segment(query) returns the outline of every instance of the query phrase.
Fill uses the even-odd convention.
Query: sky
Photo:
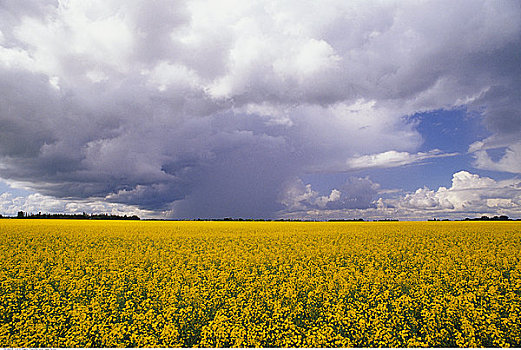
[[[91,0],[1,0],[0,5],[0,215],[15,215],[18,211],[43,212],[135,214],[145,218],[183,219],[224,217],[310,219],[319,220],[347,218],[415,220],[503,215],[521,219],[521,2],[504,0],[364,1],[327,0],[323,1]]]

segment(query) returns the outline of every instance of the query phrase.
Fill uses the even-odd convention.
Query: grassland
[[[0,347],[187,347],[196,346],[215,347],[278,347],[429,346],[438,347],[521,346],[521,222],[327,223],[183,222],[140,222],[49,220],[0,220]]]

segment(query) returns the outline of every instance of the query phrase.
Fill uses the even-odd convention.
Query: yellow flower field
[[[158,222],[39,220],[0,220],[0,347],[356,347],[422,347],[476,347],[521,346],[521,222],[460,222],[300,223],[266,222]]]

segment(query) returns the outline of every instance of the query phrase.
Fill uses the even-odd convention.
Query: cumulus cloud
[[[415,125],[402,117],[418,112],[466,105],[482,114],[485,122],[495,139],[502,139],[511,151],[498,168],[510,170],[519,153],[519,115],[521,6],[515,1],[490,2],[482,1],[371,2],[351,3],[334,0],[319,3],[254,1],[89,1],[74,0],[68,1],[9,1],[0,3],[0,178],[19,181],[44,196],[125,204],[156,211],[169,211],[173,217],[220,216],[270,216],[286,207],[279,202],[283,184],[305,172],[338,171],[360,168],[366,161],[374,166],[394,166],[443,155],[437,151],[417,152],[423,140]],[[363,207],[368,201],[342,202],[334,192],[310,204],[319,207]],[[480,167],[492,167],[489,161],[477,159]]]
[[[452,186],[449,188],[441,187],[436,191],[426,188],[422,188],[411,194],[408,194],[403,198],[394,203],[398,208],[427,211],[442,213],[466,214],[468,215],[477,214],[494,214],[503,213],[518,217],[521,213],[521,180],[516,178],[502,181],[496,181],[487,177],[483,177],[463,171],[454,174],[452,180]]]
[[[331,202],[330,197],[337,193],[333,191],[330,196],[320,196],[308,185],[304,186],[301,181],[297,181],[288,187],[283,203],[290,209],[280,214],[288,218],[326,219],[337,218],[357,218],[376,219],[397,218],[407,220],[428,219],[433,217],[455,219],[462,219],[466,217],[505,215],[515,218],[521,217],[521,179],[515,178],[500,181],[463,171],[453,174],[451,188],[440,187],[436,190],[432,190],[426,187],[417,189],[415,192],[402,194],[398,193],[393,196],[385,198],[379,196],[387,192],[380,188],[379,184],[373,183],[368,179],[351,179],[350,184],[358,183],[355,191],[346,191],[347,202],[337,199]],[[359,198],[357,202],[365,205],[336,205],[337,204],[353,203],[352,198]],[[324,203],[334,203],[335,205],[318,205]]]
[[[369,178],[363,178],[351,177],[338,189],[332,189],[329,195],[319,195],[319,193],[313,190],[311,184],[304,185],[301,179],[297,178],[287,184],[280,199],[280,203],[285,206],[286,212],[295,213],[295,211],[324,210],[367,209],[375,206],[374,201],[375,197],[378,192],[380,185],[371,181]]]
[[[106,213],[114,215],[127,215],[129,216],[136,215],[145,218],[161,217],[157,213],[141,210],[135,207],[120,204],[108,203],[104,201],[69,201],[39,194],[32,194],[25,196],[15,196],[11,193],[5,192],[0,195],[0,211],[3,215],[12,216],[16,216],[18,211],[22,211],[35,214],[39,212],[46,213],[56,213],[79,214],[84,212],[91,213]]]

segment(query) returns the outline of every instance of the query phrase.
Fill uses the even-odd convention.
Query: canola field
[[[353,223],[214,222],[146,222],[51,220],[5,220],[0,221],[0,347],[380,347],[498,347],[521,346],[521,222],[407,222]]]

